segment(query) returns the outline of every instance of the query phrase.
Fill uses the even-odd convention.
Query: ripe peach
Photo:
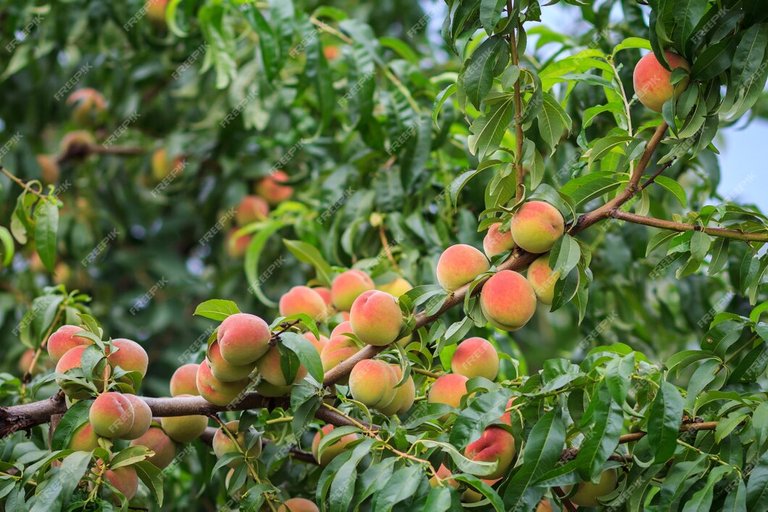
[[[316,348],[319,355],[321,353],[324,347],[329,341],[326,336],[320,335],[318,339],[312,332],[307,332],[302,335]]]
[[[124,396],[129,399],[132,405],[134,414],[133,424],[130,430],[123,438],[126,439],[136,439],[144,435],[149,429],[152,422],[152,412],[149,406],[142,399],[135,395],[131,394],[125,394]]]
[[[167,467],[174,459],[176,455],[176,447],[173,441],[160,427],[152,426],[141,436],[131,442],[131,446],[145,446],[155,453],[147,459],[151,463],[160,469]]]
[[[146,14],[148,19],[154,24],[164,26],[166,22],[165,16],[168,0],[147,0],[146,5]]]
[[[228,232],[226,243],[227,254],[231,257],[236,259],[244,256],[252,239],[251,235],[244,235],[236,236],[237,229],[233,229]]]
[[[170,380],[170,390],[171,396],[188,395],[200,395],[197,389],[196,380],[197,373],[200,365],[195,363],[190,363],[182,366],[175,370]]]
[[[66,101],[66,105],[74,105],[73,114],[73,119],[76,124],[83,126],[90,126],[97,123],[106,111],[106,101],[103,95],[93,88],[81,88],[70,94]]]
[[[331,338],[341,335],[348,334],[352,334],[354,333],[351,322],[348,320],[344,320],[335,327],[331,332]]]
[[[114,368],[119,367],[126,371],[134,371],[139,373],[143,378],[146,374],[148,366],[148,355],[141,345],[132,340],[121,338],[112,340],[112,348],[107,358],[110,365]]]
[[[440,403],[449,405],[455,408],[459,408],[461,400],[467,393],[466,384],[468,380],[465,376],[456,374],[446,374],[437,378],[430,388],[427,399],[429,403]]]
[[[216,340],[208,349],[207,356],[210,363],[213,374],[217,379],[223,382],[233,382],[242,380],[247,378],[255,367],[255,363],[243,365],[232,365],[221,356],[219,344]]]
[[[377,360],[367,359],[359,362],[353,367],[349,377],[349,385],[351,393],[354,399],[370,407],[379,408],[385,408],[395,399],[395,391],[394,387],[397,383],[397,377],[391,366],[384,362]]]
[[[55,156],[42,154],[38,154],[36,158],[37,163],[41,170],[41,175],[43,183],[48,184],[55,184],[58,182],[60,175],[60,168],[56,160]]]
[[[533,289],[539,301],[547,305],[551,305],[553,301],[555,286],[560,276],[560,272],[553,272],[549,265],[549,255],[545,254],[537,259],[529,265],[527,273],[527,278]]]
[[[511,465],[516,453],[515,440],[511,434],[502,428],[492,426],[485,429],[479,439],[467,445],[465,452],[465,456],[472,460],[486,462],[498,462],[497,467],[495,471],[488,475],[484,475],[485,478],[492,479],[501,478]]]
[[[328,309],[322,297],[313,289],[306,286],[295,286],[280,298],[279,303],[279,307],[280,315],[287,316],[302,313],[316,320],[321,321],[325,319],[328,313]]]
[[[68,446],[68,448],[77,451],[92,451],[98,447],[98,437],[94,431],[90,422],[87,422],[74,430]]]
[[[388,293],[398,298],[406,293],[412,289],[413,287],[407,280],[402,277],[397,277],[397,278],[387,283],[382,284],[377,287],[380,291]]]
[[[353,269],[344,272],[336,276],[332,283],[331,290],[331,294],[332,302],[338,310],[349,310],[356,298],[366,291],[373,290],[375,286],[371,278],[364,271]]]
[[[33,349],[28,349],[24,351],[19,359],[18,366],[19,372],[22,376],[28,371],[30,371],[30,375],[34,376],[40,373],[45,369],[41,361],[43,354],[40,356],[33,367],[31,367],[34,360],[36,351]]]
[[[160,182],[164,181],[168,177],[174,178],[184,170],[185,162],[183,156],[177,156],[173,158],[169,157],[167,150],[164,148],[158,148],[153,153],[151,159],[151,169],[152,175],[155,181]]]
[[[333,425],[329,424],[324,426],[321,430],[316,433],[313,439],[311,450],[315,458],[321,466],[325,466],[331,462],[336,456],[343,452],[346,446],[357,439],[356,434],[349,434],[342,437],[326,448],[323,452],[321,457],[318,456],[319,445],[323,437],[328,434],[334,429]]]
[[[399,386],[394,388],[395,394],[394,399],[386,406],[378,408],[384,415],[391,416],[397,414],[401,414],[408,411],[411,407],[415,399],[415,384],[411,375]],[[399,383],[402,378],[402,371],[399,365],[390,365],[395,375],[395,384]]]
[[[263,198],[255,195],[248,195],[242,199],[237,208],[235,216],[236,221],[239,226],[243,226],[255,222],[265,220],[269,214],[269,206]]]
[[[329,45],[324,45],[323,48],[323,53],[326,59],[330,61],[334,60],[338,58],[341,52],[337,46]]]
[[[129,500],[135,496],[138,489],[138,477],[134,468],[130,466],[123,466],[113,470],[107,470],[103,473],[106,480]]]
[[[72,348],[65,353],[58,362],[55,369],[57,373],[63,373],[80,368],[83,352],[89,347],[86,345],[80,345]],[[67,396],[74,399],[82,399],[87,398],[92,395],[93,390],[84,387],[79,384],[59,378],[55,380]],[[103,384],[103,380],[97,379],[93,381],[97,388],[101,388]],[[96,367],[104,367],[104,377],[107,377],[107,369],[103,362]]]
[[[600,505],[598,498],[610,493],[617,487],[618,475],[616,469],[610,469],[602,472],[598,483],[584,482],[578,484],[576,492],[568,498],[571,502],[581,507],[596,507]]]
[[[452,358],[451,364],[451,368],[454,373],[470,378],[481,376],[493,381],[498,374],[499,366],[499,359],[497,351],[491,343],[482,338],[476,337],[472,337],[460,343]]]
[[[85,337],[77,336],[78,333],[84,333],[83,327],[72,325],[63,325],[50,335],[46,344],[48,353],[53,362],[58,362],[68,350],[76,346],[93,344],[93,341]]]
[[[111,439],[124,438],[130,434],[133,428],[135,417],[134,404],[127,396],[117,392],[105,392],[98,396],[94,401],[89,410],[89,419],[94,431],[97,435]]]
[[[319,512],[319,509],[315,503],[305,498],[290,498],[283,503],[278,509],[278,512]]]
[[[256,186],[256,193],[265,199],[271,205],[275,205],[283,201],[290,199],[293,194],[293,187],[283,184],[290,178],[283,170],[276,170],[269,175],[261,179]]]
[[[433,477],[429,479],[429,483],[431,487],[435,487],[442,486],[446,484],[451,487],[455,489],[459,487],[459,483],[454,479],[452,477],[452,472],[443,464],[441,464]]]
[[[236,313],[224,319],[218,329],[217,338],[221,355],[230,364],[238,366],[246,365],[254,362],[263,356],[269,348],[271,334],[268,324],[258,316],[244,313]]]
[[[554,207],[548,203],[541,201],[528,201],[522,205],[513,217],[510,226],[510,231],[516,245],[528,252],[535,253],[544,253],[550,250],[554,244],[564,234],[564,220],[561,213]]]
[[[661,113],[664,103],[673,97],[677,97],[687,88],[689,81],[688,77],[683,78],[676,86],[671,83],[672,72],[666,69],[658,60],[653,52],[642,57],[635,67],[633,75],[633,81],[635,92],[640,102],[649,109]],[[690,65],[684,58],[674,53],[667,51],[665,56],[672,70],[680,68],[690,71]]]
[[[225,424],[227,430],[231,433],[231,437],[221,427],[217,429],[212,441],[212,447],[215,454],[218,458],[230,453],[235,453],[244,452],[248,458],[257,458],[261,453],[261,440],[257,440],[251,448],[245,450],[247,441],[245,432],[239,431],[239,421],[235,420]],[[235,438],[236,442],[232,438]]]
[[[172,439],[177,442],[182,443],[190,442],[199,437],[205,430],[208,424],[208,417],[200,415],[190,415],[186,416],[167,416],[161,418],[161,422],[162,430]],[[180,396],[190,396],[188,395],[177,395]]]
[[[330,288],[324,287],[311,287],[315,292],[319,294],[329,309],[332,307],[332,299],[331,292]]]
[[[331,339],[323,348],[320,354],[324,372],[328,372],[332,368],[336,366],[343,361],[349,358],[360,350],[360,347],[349,337],[342,335],[331,336]]]
[[[403,316],[395,298],[388,293],[374,290],[363,292],[354,302],[350,311],[350,320],[354,333],[365,343],[376,346],[384,346],[396,340],[404,324]]]
[[[515,247],[515,244],[510,230],[501,231],[502,223],[498,222],[490,225],[486,234],[483,240],[483,247],[485,253],[488,259],[511,250]]]
[[[257,363],[258,372],[261,376],[263,380],[274,386],[281,387],[288,386],[296,383],[300,381],[307,375],[307,371],[304,365],[300,366],[292,382],[287,382],[281,366],[281,354],[277,346],[271,348]]]
[[[196,383],[199,394],[209,402],[221,406],[225,406],[233,402],[242,392],[247,386],[249,381],[245,380],[230,382],[223,382],[216,378],[213,373],[209,362],[206,358],[199,366],[196,377]]]
[[[442,253],[438,261],[436,269],[436,275],[438,283],[447,291],[454,291],[464,285],[471,282],[479,275],[489,270],[490,265],[485,255],[474,247],[464,244],[457,244],[449,247]]]
[[[536,307],[536,295],[528,281],[519,273],[509,270],[503,270],[493,275],[485,284],[480,295],[480,301],[481,309],[492,325],[508,331],[517,330],[526,324],[534,314]]]

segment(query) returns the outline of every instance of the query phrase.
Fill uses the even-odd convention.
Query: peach
[[[371,278],[364,271],[353,269],[344,272],[334,278],[331,288],[331,296],[333,305],[339,310],[349,311],[356,298],[366,291],[373,290],[375,286]]]
[[[186,416],[167,416],[161,418],[161,422],[162,430],[172,439],[177,442],[182,443],[190,442],[199,437],[205,430],[208,424],[208,417],[201,415],[190,415]],[[190,396],[188,395],[177,395],[180,396]]]
[[[48,184],[55,184],[58,182],[60,175],[60,168],[55,157],[51,155],[39,154],[36,158],[37,163],[41,170],[41,175],[43,183]]]
[[[337,59],[341,53],[340,49],[336,46],[331,45],[323,46],[323,53],[326,59],[330,61]]]
[[[142,378],[146,375],[148,364],[148,355],[141,345],[131,340],[122,338],[118,338],[111,341],[112,350],[110,350],[107,358],[109,363],[113,368],[120,367],[125,371],[134,372],[138,372]]]
[[[526,324],[534,314],[536,307],[536,295],[530,283],[519,273],[509,270],[503,270],[493,275],[485,284],[480,295],[480,301],[481,309],[492,325],[508,331],[517,330]]]
[[[115,392],[105,392],[98,396],[94,401],[89,410],[89,420],[95,433],[99,436],[112,439],[123,438],[129,435],[133,428],[135,418],[134,405],[132,401],[125,395]]]
[[[148,19],[154,24],[164,26],[166,22],[165,16],[168,0],[147,0],[146,5],[146,14]]]
[[[217,338],[222,358],[233,365],[240,366],[252,363],[262,357],[268,350],[271,337],[271,332],[267,323],[258,316],[244,313],[236,313],[224,319],[218,329]]]
[[[441,464],[436,472],[434,476],[429,479],[429,483],[431,487],[436,487],[440,486],[447,485],[455,489],[459,487],[459,483],[454,479],[452,477],[452,472],[443,464]]]
[[[376,346],[384,346],[395,341],[404,325],[404,321],[402,313],[396,299],[388,293],[374,290],[365,292],[355,299],[350,311],[350,321],[354,334],[365,343]]]
[[[66,101],[66,105],[74,105],[73,114],[73,119],[77,125],[88,126],[96,124],[106,111],[106,101],[103,95],[93,88],[81,88],[70,94]]]
[[[225,424],[226,429],[231,433],[231,436],[226,433],[222,427],[216,430],[212,442],[212,447],[215,454],[219,459],[227,454],[232,453],[244,453],[249,459],[257,458],[261,453],[261,440],[256,440],[253,445],[246,452],[246,444],[247,442],[245,432],[239,431],[239,421],[235,420]],[[234,464],[230,463],[231,467]],[[234,463],[236,465],[240,464]]]
[[[331,338],[338,336],[342,336],[346,334],[352,334],[354,333],[351,322],[348,320],[344,320],[335,327],[331,332]]]
[[[63,325],[50,335],[46,343],[48,354],[53,362],[58,362],[67,351],[76,346],[93,344],[93,341],[85,337],[77,336],[77,334],[86,332],[82,327],[73,325]]]
[[[200,395],[197,389],[196,380],[197,373],[200,365],[195,363],[190,363],[182,366],[175,370],[170,380],[170,392],[171,396],[188,395]]]
[[[311,287],[315,292],[319,294],[325,303],[329,308],[329,310],[332,305],[332,299],[331,292],[330,288],[324,287]]]
[[[311,332],[307,332],[302,335],[316,348],[319,355],[321,353],[324,347],[329,341],[326,336],[320,335],[319,338]]]
[[[30,375],[34,376],[40,373],[44,370],[44,366],[41,363],[41,356],[32,367],[36,352],[34,349],[26,349],[19,358],[18,367],[19,372],[22,376],[28,371],[30,371]]]
[[[515,400],[515,397],[511,397],[508,401],[505,407],[505,412],[501,415],[500,420],[503,423],[507,425],[512,425],[511,414],[511,408]]]
[[[544,253],[550,250],[554,244],[564,234],[564,220],[562,215],[554,206],[542,201],[528,201],[519,208],[511,220],[510,231],[516,245],[527,252],[536,253]]]
[[[398,298],[406,293],[414,287],[407,280],[402,277],[397,277],[397,278],[389,282],[382,284],[377,287],[379,290],[390,294]]]
[[[462,399],[467,393],[466,384],[468,380],[465,376],[456,374],[446,374],[437,378],[430,388],[427,399],[428,403],[439,403],[449,405],[455,408],[459,407]]]
[[[98,437],[94,431],[93,427],[89,422],[87,422],[74,430],[71,437],[68,447],[73,450],[78,451],[92,451],[98,447]]]
[[[484,254],[472,246],[464,244],[457,244],[449,247],[442,253],[438,261],[436,269],[436,274],[437,280],[441,287],[448,291],[454,291],[472,281],[479,275],[489,270],[490,266],[488,260]]]
[[[465,340],[460,343],[451,360],[451,366],[452,372],[470,378],[481,376],[490,380],[494,380],[498,374],[499,368],[499,359],[497,351],[491,343],[484,339],[479,337],[473,337]]]
[[[635,92],[640,102],[649,109],[661,113],[664,103],[673,97],[677,97],[687,88],[689,81],[688,77],[683,78],[678,84],[673,85],[671,81],[672,72],[668,70],[659,62],[654,53],[651,52],[642,57],[637,64],[633,73],[633,81]],[[672,70],[680,68],[690,71],[690,65],[684,58],[674,53],[666,51],[665,56]]]
[[[516,453],[515,440],[512,434],[502,428],[492,426],[485,429],[480,438],[468,445],[465,450],[465,456],[472,460],[484,462],[497,462],[497,467],[493,473],[483,476],[489,479],[494,479],[501,478],[505,473],[512,463]]]
[[[560,276],[560,272],[553,272],[549,265],[549,255],[543,255],[530,264],[527,271],[527,278],[540,302],[547,305],[551,305],[553,301],[555,286]]]
[[[410,409],[414,402],[415,398],[415,384],[411,375],[401,385],[394,388],[395,395],[392,401],[386,406],[379,408],[380,412],[388,416],[405,413]],[[395,375],[395,384],[399,383],[402,378],[402,370],[399,365],[390,365]]]
[[[293,194],[293,187],[283,184],[290,178],[283,170],[276,170],[269,175],[261,179],[256,186],[256,193],[265,199],[271,205],[276,205],[281,202],[290,199]]]
[[[319,509],[315,503],[305,498],[290,498],[283,503],[278,509],[278,512],[319,512]]]
[[[225,406],[233,402],[243,391],[247,386],[249,381],[245,380],[230,382],[223,382],[216,378],[213,373],[209,362],[206,358],[199,366],[196,377],[196,383],[199,394],[209,402],[221,406]]]
[[[141,436],[131,442],[131,446],[144,446],[153,451],[154,455],[150,456],[147,460],[161,470],[171,464],[176,455],[176,447],[173,441],[160,427],[152,426]]]
[[[80,345],[72,348],[65,353],[58,362],[56,366],[55,371],[63,374],[69,371],[81,368],[81,361],[83,353],[88,347],[87,345]],[[94,392],[90,389],[84,387],[79,384],[59,378],[55,380],[67,396],[74,399],[81,399],[88,398]],[[99,389],[103,384],[103,380],[97,379],[93,382]],[[104,371],[105,378],[107,370],[105,366]],[[102,366],[101,362],[98,366]]]
[[[322,297],[313,289],[306,286],[295,286],[280,298],[279,303],[279,311],[281,316],[286,316],[303,313],[317,321],[321,321],[325,319],[328,313],[328,309]]]
[[[322,427],[322,429],[316,433],[313,439],[311,450],[315,458],[321,466],[325,466],[331,462],[336,456],[343,452],[348,444],[355,441],[358,437],[354,434],[350,434],[343,436],[332,444],[324,449],[321,457],[318,456],[319,445],[323,437],[328,434],[334,429],[333,425],[329,424]]]
[[[255,363],[243,365],[232,365],[221,356],[219,344],[216,340],[208,349],[207,356],[210,363],[213,374],[217,379],[223,382],[234,382],[248,378],[251,372],[255,367]]]
[[[136,439],[144,435],[150,428],[152,421],[152,412],[149,406],[142,399],[135,395],[131,394],[125,394],[124,396],[131,402],[134,414],[133,424],[130,430],[123,438],[126,439]]]
[[[324,372],[328,371],[343,361],[349,358],[360,350],[360,348],[353,339],[343,335],[334,335],[323,348],[320,354]]]
[[[510,229],[502,230],[502,223],[498,222],[490,225],[486,234],[483,240],[483,248],[488,259],[511,250],[515,247],[515,245]]]
[[[283,387],[300,382],[307,374],[307,370],[303,365],[299,367],[292,382],[287,382],[281,366],[281,355],[277,346],[271,348],[257,363],[258,372],[261,376],[263,380],[274,386]]]
[[[227,233],[226,247],[228,255],[233,258],[240,258],[244,256],[252,239],[252,236],[247,234],[236,236],[237,229],[232,229]]]
[[[105,470],[104,475],[105,479],[127,499],[130,500],[135,496],[138,489],[138,477],[134,468],[130,466],[123,466],[113,470]]]
[[[602,472],[598,483],[588,482],[583,482],[578,485],[575,493],[569,497],[571,502],[581,507],[596,507],[600,505],[598,498],[610,493],[617,487],[618,475],[616,469],[610,469]]]
[[[269,214],[269,206],[263,198],[255,195],[248,195],[242,199],[237,208],[235,216],[236,221],[239,226],[243,226],[255,222],[265,220]]]
[[[349,385],[351,393],[354,399],[370,407],[379,408],[386,408],[394,399],[396,394],[394,387],[397,383],[397,376],[392,367],[383,361],[368,359],[359,362],[354,366],[349,376]]]

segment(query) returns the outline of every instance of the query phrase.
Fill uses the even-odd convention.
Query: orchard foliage
[[[733,201],[739,190],[719,190],[718,130],[765,114],[764,88],[768,77],[768,13],[759,0],[632,1],[446,0],[445,5],[427,2],[169,1],[0,3],[1,36],[0,337],[4,350],[0,380],[0,499],[7,510],[143,509],[346,510],[674,510],[768,510],[768,327],[765,321],[768,218],[754,206]],[[540,22],[547,9],[562,9],[578,21],[578,35]]]

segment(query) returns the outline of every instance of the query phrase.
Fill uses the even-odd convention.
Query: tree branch
[[[522,100],[520,84],[520,75],[514,84],[514,91],[515,117],[514,115],[516,138],[515,169],[515,174],[516,190],[515,197],[517,202],[521,201],[524,196],[524,182],[525,172],[522,162],[524,135],[522,124]],[[509,36],[510,54],[513,64],[519,68],[519,58],[517,46],[517,39],[514,28],[512,29]],[[507,0],[507,9],[510,19],[513,15],[514,11],[514,4],[513,0]]]
[[[611,212],[611,217],[632,223],[644,225],[669,230],[681,232],[692,231],[700,231],[713,236],[724,238],[741,240],[746,241],[753,241],[764,242],[768,241],[768,232],[746,232],[738,230],[697,225],[684,223],[644,216],[618,210]]]

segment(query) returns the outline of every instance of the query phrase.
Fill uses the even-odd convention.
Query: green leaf
[[[718,422],[715,432],[715,441],[720,444],[731,432],[748,418],[748,414],[733,414],[724,419],[722,417]]]
[[[500,36],[492,36],[481,43],[466,62],[460,78],[463,89],[467,97],[476,108],[480,108],[481,103],[491,88],[495,76],[501,71],[508,60],[508,47],[506,41]]]
[[[412,465],[398,469],[394,472],[387,485],[375,495],[371,506],[371,510],[389,512],[397,504],[411,497],[417,490],[425,478],[422,465]]]
[[[92,401],[84,400],[75,403],[67,410],[61,418],[54,432],[52,439],[51,446],[53,450],[59,450],[67,448],[74,432],[78,428],[88,422],[88,415]]]
[[[482,25],[485,30],[489,35],[492,34],[501,17],[502,10],[505,4],[505,0],[481,0],[479,17]]]
[[[571,128],[572,122],[569,116],[552,95],[544,92],[542,108],[537,117],[539,131],[542,137],[550,149],[550,157],[553,153],[558,143],[565,133],[569,132]]]
[[[122,450],[114,456],[110,464],[110,468],[114,469],[135,464],[148,458],[150,450],[146,446],[138,445],[136,446],[130,446]]]
[[[322,364],[319,353],[309,340],[302,335],[290,332],[285,332],[280,335],[280,341],[285,347],[294,352],[300,361],[306,368],[309,374],[320,383],[322,383],[324,374]]]
[[[59,468],[52,476],[38,485],[34,499],[34,504],[29,508],[29,512],[49,512],[53,510],[64,510],[71,499],[75,490],[88,469],[91,459],[91,452],[76,451],[63,459]]]
[[[614,47],[612,54],[615,57],[617,53],[623,50],[628,49],[640,49],[651,50],[651,45],[649,40],[644,38],[636,37],[628,37]]]
[[[141,480],[150,491],[159,507],[162,507],[164,498],[163,487],[163,470],[159,469],[153,464],[147,461],[142,461],[137,463],[133,466],[137,474]]]
[[[495,104],[490,107],[490,112],[476,119],[472,124],[469,130],[473,133],[469,138],[469,149],[471,153],[481,159],[484,159],[487,154],[498,149],[499,144],[511,122],[514,112],[514,105],[513,98],[510,94],[505,100]]]
[[[483,480],[475,476],[467,474],[463,474],[454,476],[454,480],[466,483],[478,492],[489,501],[490,504],[496,512],[504,512],[505,510],[503,501],[495,490]]]
[[[3,226],[0,226],[0,255],[2,255],[2,259],[0,262],[0,267],[4,266],[7,267],[12,261],[14,254],[14,245],[13,238],[8,229]]]
[[[42,262],[49,271],[52,271],[56,262],[56,252],[59,217],[58,206],[53,202],[46,200],[42,200],[35,209],[34,220],[35,218],[35,243],[37,250]]]
[[[310,244],[305,242],[294,240],[282,240],[291,253],[302,262],[307,263],[313,266],[318,274],[317,278],[323,286],[329,286],[332,279],[332,271],[330,266],[322,256],[317,248]]]
[[[621,185],[615,174],[610,172],[593,172],[568,181],[560,190],[560,191],[572,199],[573,203],[577,206],[588,202],[612,191]]]
[[[198,305],[195,310],[194,315],[203,317],[218,321],[222,321],[233,314],[241,313],[236,303],[230,300],[212,299],[204,302]]]
[[[609,136],[597,140],[589,151],[588,165],[591,169],[595,161],[599,161],[612,151],[620,147],[623,154],[623,149],[627,142],[631,141],[632,137],[625,135],[618,135],[616,136]]]
[[[683,398],[676,386],[663,380],[654,400],[648,410],[648,441],[654,452],[656,462],[664,462],[673,456],[677,445],[677,440],[682,419],[683,405]]]
[[[483,477],[482,476],[490,474],[497,468],[497,462],[482,462],[470,460],[460,453],[456,447],[448,443],[426,439],[419,439],[413,444],[420,444],[430,448],[439,448],[449,455],[460,471]]]
[[[567,275],[571,270],[575,268],[579,261],[581,256],[581,250],[577,241],[570,235],[566,233],[558,240],[554,244],[550,252],[549,259],[550,266],[553,272],[559,272],[561,276]]]
[[[687,197],[685,191],[681,185],[675,180],[665,176],[656,176],[655,182],[660,186],[666,189],[673,194],[678,201],[683,207],[687,207]]]
[[[711,510],[714,489],[715,485],[722,481],[724,477],[733,471],[733,468],[729,466],[718,466],[710,471],[705,485],[696,492],[685,504],[683,508],[683,512],[697,512],[703,510]]]
[[[269,265],[263,272],[259,273],[259,262],[261,254],[267,242],[272,235],[283,227],[283,223],[279,222],[270,222],[253,235],[246,251],[245,258],[244,267],[247,279],[249,284],[249,288],[262,304],[268,307],[277,308],[277,303],[269,299],[263,292],[261,288],[276,269],[282,266],[283,262],[280,258]]]
[[[747,510],[751,511],[768,510],[768,453],[763,453],[760,457],[757,463],[750,473],[747,483]]]

